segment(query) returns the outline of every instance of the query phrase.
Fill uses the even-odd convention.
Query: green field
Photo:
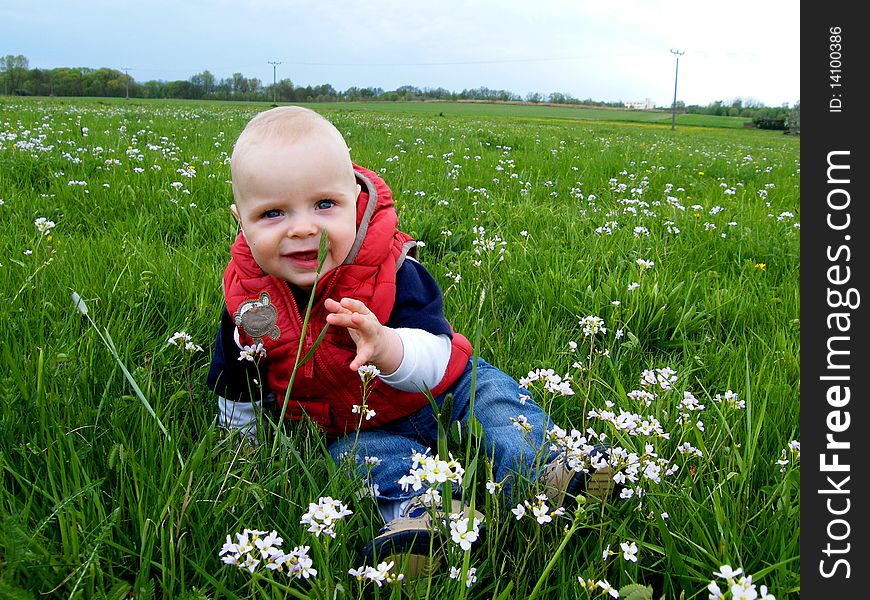
[[[402,228],[425,244],[419,256],[445,291],[445,311],[454,328],[474,340],[477,354],[519,380],[537,369],[552,369],[570,382],[573,396],[549,392],[537,381],[529,390],[561,426],[603,434],[645,466],[629,486],[636,494],[604,505],[594,503],[545,524],[514,516],[503,498],[484,489],[491,472],[474,433],[448,442],[467,472],[462,490],[486,516],[486,534],[466,552],[448,541],[444,568],[428,579],[380,587],[347,574],[359,566],[356,551],[381,525],[374,500],[327,457],[322,436],[307,424],[269,430],[255,452],[240,451],[237,439],[216,427],[216,402],[204,383],[222,305],[221,276],[235,234],[227,156],[246,121],[268,104],[0,98],[0,289],[6,342],[0,346],[0,598],[608,598],[603,581],[630,598],[707,598],[712,579],[729,592],[715,572],[729,564],[781,599],[799,598],[800,139],[778,133],[717,126],[681,114],[674,132],[667,113],[638,113],[631,122],[616,122],[631,111],[470,104],[313,104],[343,132],[356,162],[381,173],[394,192]],[[218,553],[227,537],[246,528],[278,532],[286,549],[308,545],[317,576],[300,580],[259,568],[253,574],[222,563]],[[315,537],[299,522],[311,502],[327,496],[343,501],[354,513],[337,525],[337,538]],[[186,332],[200,349],[185,351],[166,342],[177,332]],[[644,388],[643,372],[664,376],[673,369],[676,381]],[[581,319],[602,318],[607,332],[584,335]],[[621,543],[637,545],[636,563],[625,556]],[[85,301],[87,316],[73,306],[73,291]],[[477,581],[466,588],[464,577],[474,567]],[[460,580],[451,579],[448,566],[461,569]]]

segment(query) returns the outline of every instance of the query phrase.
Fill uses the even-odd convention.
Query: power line
[[[268,65],[269,64],[273,66],[273,103],[277,102],[276,101],[276,90],[277,92],[276,83],[276,71],[277,65],[283,64],[279,61],[268,61]]]
[[[590,55],[555,57],[546,57],[468,61],[419,62],[415,63],[375,63],[371,62],[343,63],[331,63],[294,61],[287,63],[292,65],[305,66],[336,67],[396,67],[419,66],[451,66],[497,64],[562,61],[596,59],[602,58],[603,54],[588,54]],[[617,54],[607,53],[606,57],[628,57],[645,55],[638,53]]]

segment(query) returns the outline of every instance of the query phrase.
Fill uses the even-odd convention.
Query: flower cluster
[[[502,262],[504,258],[506,242],[498,235],[487,237],[484,226],[474,226],[473,231],[475,238],[471,241],[474,248],[474,254],[480,256],[485,252],[494,252],[498,249],[497,255],[498,257],[498,262]],[[478,267],[482,265],[482,260],[476,260],[472,263]]]
[[[370,408],[368,404],[353,404],[351,412],[355,414],[365,415],[364,416],[367,421],[371,419],[377,415],[376,411]]]
[[[776,600],[775,595],[768,593],[767,585],[761,585],[758,589],[752,581],[752,576],[746,575],[737,579],[743,572],[742,568],[734,569],[729,565],[722,565],[719,570],[712,574],[725,580],[728,591],[732,600]],[[727,597],[716,581],[712,580],[707,587],[709,600],[723,600]]]
[[[598,581],[584,579],[581,575],[576,578],[580,584],[587,592],[590,596],[597,592],[597,588],[599,588],[604,592],[617,599],[620,597],[619,593],[606,579],[596,580]]]
[[[557,375],[553,369],[538,369],[534,371],[530,371],[526,377],[520,378],[519,383],[521,387],[527,389],[531,383],[538,381],[543,381],[545,390],[551,393],[559,395],[574,395],[574,391],[570,385],[570,377],[566,374],[564,377]]]
[[[252,573],[260,567],[277,572],[286,572],[288,577],[297,578],[306,578],[316,576],[317,570],[313,568],[313,560],[308,556],[309,546],[298,546],[286,554],[281,547],[284,542],[274,530],[269,533],[262,531],[245,529],[240,533],[235,534],[236,542],[227,534],[226,541],[219,552],[222,562]]]
[[[606,334],[607,331],[604,320],[597,316],[587,316],[579,320],[583,330],[584,337],[594,336],[599,333]]]
[[[775,462],[780,466],[780,473],[785,473],[786,469],[786,466],[792,462],[796,465],[800,463],[800,442],[796,440],[792,440],[788,444],[787,448],[782,449],[781,454],[781,458]]]
[[[592,419],[597,419],[610,424],[616,429],[627,433],[632,436],[654,436],[669,440],[670,434],[665,431],[657,418],[651,415],[647,416],[627,411],[621,408],[618,413],[613,411],[614,404],[610,401],[605,401],[606,408],[599,411],[594,409],[588,411],[587,416]]]
[[[450,454],[448,460],[443,460],[437,455],[431,456],[428,450],[424,453],[414,452],[412,456],[412,465],[408,475],[401,477],[398,481],[404,491],[408,491],[409,487],[416,491],[420,490],[425,485],[427,490],[423,495],[424,502],[437,502],[441,499],[437,491],[437,487],[448,481],[452,483],[461,483],[464,472],[463,467]]]
[[[547,503],[548,499],[546,495],[541,494],[535,497],[535,503],[530,503],[527,499],[511,510],[517,520],[520,520],[527,515],[534,519],[541,525],[552,522],[552,516],[563,516],[566,510],[561,506],[550,513],[550,507]]]
[[[374,581],[379,588],[385,583],[393,583],[397,581],[401,581],[405,578],[403,574],[392,574],[390,572],[394,565],[394,561],[382,562],[375,567],[367,566],[362,566],[356,569],[350,569],[347,573],[361,582],[368,581]]]
[[[477,581],[476,568],[469,568],[466,573],[465,582],[466,587],[469,588]],[[451,579],[455,580],[459,580],[461,576],[461,569],[455,567],[451,567],[449,575]]]
[[[45,236],[49,236],[52,228],[56,226],[55,222],[48,219],[44,217],[39,217],[34,221],[37,231],[41,234]]]
[[[240,361],[256,362],[266,357],[267,355],[267,351],[262,343],[257,343],[253,345],[245,345],[241,350],[238,359]]]
[[[566,430],[554,425],[547,433],[550,444],[550,450],[559,454],[555,460],[561,461],[569,468],[577,472],[587,472],[591,469],[597,469],[606,467],[608,462],[603,453],[595,452],[595,445],[591,443],[589,439],[576,429],[572,429],[570,433]],[[599,435],[589,429],[588,434],[593,438]]]
[[[655,265],[654,261],[648,260],[641,258],[636,259],[636,263],[642,271],[647,270],[645,269],[650,269]]]
[[[643,370],[641,382],[641,386],[647,389],[659,386],[664,391],[672,390],[672,384],[676,383],[677,379],[677,373],[668,367],[652,370]]]
[[[687,423],[693,418],[692,413],[704,411],[705,405],[701,404],[693,394],[688,391],[683,391],[683,397],[678,406],[679,413],[677,421],[681,423]],[[703,430],[702,426],[698,427]]]
[[[641,498],[645,493],[644,483],[662,484],[662,476],[671,477],[680,469],[678,465],[670,463],[667,459],[660,457],[652,444],[646,443],[643,453],[632,452],[620,447],[615,447],[611,449],[610,463],[616,471],[613,478],[617,484],[624,486],[620,494],[621,498],[626,499],[635,496]]]
[[[358,373],[361,379],[364,383],[368,383],[376,377],[380,375],[380,370],[376,366],[372,365],[364,365],[358,368]]]
[[[739,400],[737,394],[731,390],[727,390],[723,395],[717,394],[713,397],[713,401],[719,403],[724,403],[728,407],[732,409],[745,409],[746,404],[744,400]]]
[[[172,345],[191,353],[204,351],[202,347],[193,343],[192,338],[189,334],[183,331],[179,331],[170,336],[167,341],[167,345]]]
[[[309,503],[309,508],[300,521],[300,524],[309,525],[308,531],[318,537],[322,534],[328,535],[334,539],[336,537],[335,526],[343,517],[353,514],[342,502],[329,497],[320,497],[317,503]]]

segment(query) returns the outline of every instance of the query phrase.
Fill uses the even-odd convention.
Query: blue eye
[[[333,207],[335,204],[334,200],[325,199],[317,202],[316,207],[319,210],[325,210]]]
[[[263,217],[268,219],[275,218],[281,215],[281,211],[276,209],[270,209],[272,210],[267,210],[263,212]]]

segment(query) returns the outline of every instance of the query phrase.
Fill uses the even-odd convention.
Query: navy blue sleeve
[[[452,330],[443,313],[443,297],[440,287],[429,272],[419,262],[407,257],[397,273],[397,288],[395,305],[386,325],[392,328],[412,328],[421,329],[437,335],[446,334],[452,337]]]
[[[206,381],[208,387],[217,395],[232,401],[243,401],[260,400],[268,394],[266,387],[266,368],[262,363],[258,366],[247,360],[238,360],[240,352],[234,338],[235,324],[225,307],[222,312],[220,327],[217,334],[214,346],[212,359]]]

